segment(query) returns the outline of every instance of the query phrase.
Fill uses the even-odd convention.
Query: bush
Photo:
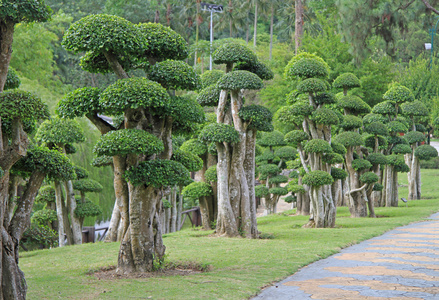
[[[41,247],[46,248],[52,248],[58,246],[58,233],[52,229],[47,226],[40,225],[33,222],[30,227],[25,231],[21,240],[19,244],[24,246],[30,250],[37,249]]]
[[[303,177],[303,183],[310,186],[316,187],[324,185],[328,185],[332,184],[334,180],[331,176],[331,175],[324,171],[319,170],[315,170],[308,173]]]
[[[423,169],[439,169],[439,157],[435,157],[435,158],[427,160],[420,160],[420,167]]]
[[[324,140],[318,139],[313,139],[309,141],[308,141],[305,146],[304,148],[305,152],[310,153],[330,153],[332,152],[332,148],[328,142]]]
[[[47,225],[47,224],[57,220],[57,214],[55,210],[49,209],[42,209],[33,213],[32,218],[31,216],[31,221],[36,223],[40,225]]]

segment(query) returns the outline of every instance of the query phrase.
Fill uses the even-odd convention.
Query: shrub
[[[370,184],[378,182],[379,178],[375,173],[371,172],[366,172],[360,176],[360,180],[363,184],[364,183]]]
[[[360,171],[368,169],[372,167],[372,165],[368,160],[364,159],[354,159],[352,162],[352,168],[357,171]]]
[[[305,146],[304,148],[305,152],[310,153],[330,153],[332,152],[332,148],[328,142],[324,140],[318,139],[313,139],[309,141],[308,141]]]
[[[202,197],[206,197],[212,195],[213,191],[210,185],[204,182],[194,182],[190,184],[183,188],[182,193],[183,197],[193,199],[198,199]]]
[[[319,170],[315,170],[308,173],[303,177],[303,183],[310,186],[316,187],[324,185],[328,185],[332,184],[334,180],[331,176],[331,175],[324,171]]]
[[[223,76],[217,83],[218,88],[225,90],[239,90],[244,89],[253,90],[262,89],[263,85],[262,81],[257,75],[247,71],[232,71]]]

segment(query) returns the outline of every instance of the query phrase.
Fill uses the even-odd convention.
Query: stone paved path
[[[430,221],[422,222],[395,229],[383,235],[342,250],[340,253],[314,263],[300,270],[293,275],[271,287],[265,289],[253,299],[292,299],[296,300],[315,299],[346,299],[363,300],[402,299],[406,300],[423,299],[439,299],[439,213],[432,215]]]

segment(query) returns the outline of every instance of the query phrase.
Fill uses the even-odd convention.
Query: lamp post
[[[430,62],[430,70],[431,72],[433,61],[434,43],[434,37],[436,33],[437,28],[439,21],[439,17],[436,17],[437,20],[435,26],[429,30],[431,37],[431,44],[427,43],[425,43],[425,47],[427,51],[429,48],[431,53]]]
[[[209,4],[202,2],[201,5],[201,9],[204,11],[209,11],[210,13],[210,70],[212,70],[212,53],[213,35],[213,13],[215,12],[222,13],[223,11],[223,5]]]

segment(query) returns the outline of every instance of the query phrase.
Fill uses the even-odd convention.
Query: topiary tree
[[[217,167],[218,177],[218,214],[216,234],[232,237],[238,236],[241,232],[245,237],[252,238],[258,237],[254,188],[256,132],[261,131],[272,130],[271,124],[271,114],[267,109],[255,105],[244,107],[243,96],[243,91],[263,88],[261,77],[265,79],[270,76],[258,62],[255,53],[245,46],[233,43],[227,43],[217,49],[213,54],[213,59],[216,64],[226,64],[226,74],[217,81],[216,86],[220,90],[216,112],[217,116],[217,123],[205,127],[200,134],[200,139],[208,143],[215,143],[218,155],[218,163]],[[198,97],[198,101],[215,106],[216,102],[207,99],[214,99],[209,95],[217,95],[217,90],[211,89],[208,93],[201,92],[202,97]],[[239,67],[233,69],[240,64],[246,64],[242,71]]]
[[[173,154],[172,132],[176,130],[183,132],[195,129],[193,123],[205,121],[201,107],[186,97],[173,97],[175,89],[192,89],[198,86],[199,79],[195,73],[179,62],[166,60],[183,60],[188,56],[187,45],[183,38],[170,29],[158,24],[151,23],[135,25],[119,17],[104,15],[94,15],[83,18],[72,25],[64,36],[63,44],[67,49],[75,52],[86,51],[94,59],[82,60],[82,67],[92,72],[114,72],[119,79],[99,94],[97,108],[92,107],[91,100],[84,110],[75,108],[75,103],[84,101],[67,101],[59,113],[71,112],[70,116],[84,115],[95,120],[94,124],[104,133],[99,144],[95,148],[96,153],[113,156],[114,182],[117,205],[120,213],[121,243],[117,272],[124,273],[152,271],[155,262],[162,262],[165,250],[162,239],[161,214],[163,210],[162,198],[169,194],[172,186],[188,184],[189,172],[180,162],[170,160]],[[116,116],[123,115],[123,122],[117,127],[95,118],[98,112]],[[144,67],[149,79],[132,77],[128,79],[127,70]],[[148,141],[146,145],[140,145],[133,140],[140,135],[137,131],[143,131],[155,137],[142,135]],[[117,142],[119,135],[123,140],[130,139],[125,145]],[[164,86],[150,79],[159,80]],[[79,99],[85,99],[79,94]]]
[[[194,182],[190,184],[183,188],[182,194],[185,198],[189,198],[195,201],[199,201],[200,208],[202,207],[205,209],[201,209],[201,215],[203,223],[203,228],[206,230],[212,229],[210,223],[212,221],[209,217],[208,208],[206,197],[212,196],[213,192],[212,187],[208,183],[199,181],[201,182]]]
[[[77,203],[76,207],[74,211],[75,216],[80,220],[81,232],[82,232],[83,223],[85,217],[90,217],[97,216],[102,214],[102,209],[97,205],[92,202],[85,197],[85,193],[92,192],[98,193],[102,191],[103,187],[100,183],[94,180],[86,178],[89,176],[80,178],[77,176],[78,180],[73,181],[73,189],[80,192],[81,199]]]

